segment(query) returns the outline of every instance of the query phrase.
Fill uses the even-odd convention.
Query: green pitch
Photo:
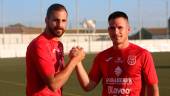
[[[12,58],[10,59],[0,59],[0,96],[25,96],[25,58]],[[170,62],[169,64],[170,53],[166,52],[164,53],[153,53],[155,64],[157,71],[159,80],[160,96],[169,96],[170,88],[170,74]],[[93,91],[87,93],[83,91],[78,82],[77,79],[75,72],[74,71],[71,77],[65,86],[64,85],[63,92],[64,96],[100,96],[101,92],[101,85],[97,86]],[[87,56],[86,54],[86,59],[84,61],[84,65],[87,71],[88,70],[89,70],[91,66],[91,63],[95,55],[93,54],[88,54]],[[67,62],[67,57],[66,60]]]

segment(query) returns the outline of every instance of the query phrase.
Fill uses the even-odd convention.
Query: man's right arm
[[[37,61],[38,65],[37,63],[38,70],[40,74],[43,79],[43,80],[47,85],[51,91],[55,92],[57,88],[58,89],[61,88],[66,82],[74,69],[77,64],[83,59],[84,59],[85,54],[83,49],[81,49],[77,51],[77,55],[71,58],[70,59],[68,63],[66,65],[60,72],[56,72],[55,74],[54,70],[55,70],[53,65],[49,63],[52,63],[47,61],[50,61],[47,59],[50,59],[48,55],[47,56],[42,54],[42,53],[47,52],[46,49],[45,48],[40,46],[40,47],[38,51],[38,53],[39,53],[37,57],[39,57],[36,59],[38,59]],[[42,64],[39,63],[44,63]],[[48,70],[47,68],[48,65]],[[47,54],[49,53],[45,53]]]
[[[76,70],[77,76],[79,80],[81,86],[85,91],[89,91],[95,88],[97,84],[93,81],[91,80],[90,79],[88,75],[81,62],[78,64],[77,63]]]
[[[82,57],[78,58],[79,57],[75,57],[71,59],[62,71],[59,72],[54,75],[49,76],[45,79],[49,88],[50,89],[55,92],[55,90],[62,87],[66,82],[69,78],[71,74],[78,62],[80,62],[81,59],[84,59]]]

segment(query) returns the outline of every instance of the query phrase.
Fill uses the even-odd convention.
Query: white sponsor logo
[[[119,77],[122,73],[122,69],[118,66],[117,66],[114,71],[117,77]]]
[[[136,56],[132,55],[129,55],[127,61],[128,64],[130,65],[134,65],[136,62]]]
[[[119,95],[119,94],[126,95],[130,94],[131,90],[130,88],[114,88],[113,86],[109,86],[107,87],[108,89],[108,94],[112,94]]]
[[[106,78],[106,84],[111,84],[109,85],[118,84],[126,84],[131,85],[132,83],[132,79],[130,78]]]

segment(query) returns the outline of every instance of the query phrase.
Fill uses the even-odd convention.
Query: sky
[[[167,25],[167,20],[169,16],[170,12],[170,0],[0,0],[0,26],[7,26],[12,24],[21,23],[27,26],[33,26],[38,27],[45,26],[44,18],[45,18],[47,8],[52,4],[54,3],[58,3],[62,4],[67,8],[69,15],[69,19],[68,28],[76,28],[77,26],[80,28],[82,27],[81,23],[85,20],[91,19],[96,21],[96,27],[99,28],[107,28],[107,20],[108,16],[111,12],[118,11],[122,11],[127,13],[128,14],[130,23],[134,30],[137,29],[142,26],[147,27],[166,27]],[[75,18],[78,17],[77,19]]]

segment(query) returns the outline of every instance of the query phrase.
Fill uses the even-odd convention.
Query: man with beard
[[[26,96],[62,96],[62,87],[66,82],[77,64],[79,62],[83,59],[84,59],[84,55],[85,55],[83,50],[81,47],[78,51],[76,56],[72,56],[66,65],[64,65],[63,46],[59,39],[63,34],[65,31],[67,23],[67,19],[68,15],[66,8],[63,5],[59,4],[53,4],[48,8],[45,20],[46,26],[45,31],[32,41],[27,48],[26,59]]]

